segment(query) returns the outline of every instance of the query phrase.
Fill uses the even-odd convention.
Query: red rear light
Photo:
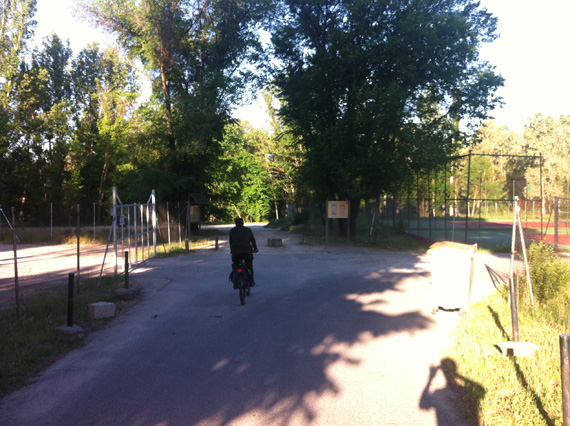
[[[237,272],[239,273],[243,273],[244,272],[243,269],[238,269]]]

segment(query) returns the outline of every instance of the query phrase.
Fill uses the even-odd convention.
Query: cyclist
[[[257,253],[258,250],[255,238],[250,228],[244,226],[243,218],[235,218],[235,227],[230,230],[229,237],[230,250],[232,257],[232,271],[234,273],[241,259],[245,259],[247,267],[250,272],[251,286],[255,286],[253,264],[253,253]],[[233,277],[236,274],[232,274]]]

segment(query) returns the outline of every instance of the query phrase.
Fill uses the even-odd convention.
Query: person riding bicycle
[[[253,260],[253,253],[257,253],[258,250],[255,238],[250,228],[244,226],[243,218],[235,218],[235,227],[230,230],[229,237],[230,250],[232,258],[232,276],[234,276],[233,272],[235,272],[241,259],[243,258],[250,273],[251,282],[251,286],[255,285],[254,279]]]

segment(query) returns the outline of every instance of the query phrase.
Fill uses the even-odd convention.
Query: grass
[[[499,342],[513,341],[512,320],[508,286],[504,286],[484,300],[472,306],[467,314],[460,322],[454,336],[454,343],[446,355],[458,366],[461,376],[477,386],[465,386],[469,397],[479,407],[480,425],[541,425],[554,426],[563,424],[559,339],[560,334],[566,334],[570,325],[570,265],[556,256],[551,247],[542,243],[532,244],[529,248],[529,260],[535,305],[532,306],[525,273],[515,276],[519,293],[517,299],[518,309],[519,341],[532,343],[541,347],[532,357],[503,356],[495,346]]]
[[[349,245],[363,247],[394,251],[412,251],[420,253],[426,253],[431,243],[426,239],[412,235],[402,233],[390,227],[380,225],[377,230],[376,237],[369,242],[367,237],[367,233],[362,224],[358,224],[357,235],[350,238]],[[277,220],[273,220],[267,225],[269,227],[298,234],[301,244],[314,245],[326,244],[326,231],[325,226],[305,223],[296,223],[295,218],[284,218]],[[347,245],[347,238],[346,234],[340,235],[337,230],[329,232],[328,241],[328,245]]]
[[[519,340],[537,344],[541,348],[531,357],[503,356],[495,346],[498,343],[512,341],[512,324],[509,304],[504,296],[497,292],[471,307],[467,315],[461,321],[453,336],[454,343],[445,356],[453,360],[458,367],[460,375],[466,379],[466,389],[470,400],[475,402],[479,408],[480,424],[497,426],[508,425],[562,425],[562,414],[560,377],[559,336],[565,330],[561,327],[519,311]]]
[[[76,229],[71,227],[55,227],[51,229],[47,227],[18,227],[16,231],[18,239],[18,244],[76,244],[77,240]],[[97,227],[94,233],[92,228],[82,227],[80,233],[80,240],[81,244],[97,243],[102,244],[106,244],[109,237],[109,227]],[[3,225],[0,237],[0,243],[5,244],[12,244],[13,240],[13,236],[12,231]]]
[[[2,344],[0,348],[0,398],[26,384],[28,380],[64,354],[83,345],[83,340],[63,341],[57,338],[56,327],[67,324],[67,285],[38,291],[34,295],[27,298],[25,303],[20,309],[20,317],[18,321],[13,309],[0,310],[0,333],[2,337]],[[115,290],[124,286],[124,279],[120,277],[103,279],[99,288],[96,279],[82,281],[80,291],[74,298],[74,324],[83,328],[86,333],[102,329],[111,319],[91,319],[87,308],[90,303],[103,301],[115,303],[117,316],[123,313],[137,301],[123,301],[116,298]]]
[[[0,310],[0,334],[2,341],[0,348],[0,398],[27,384],[30,379],[66,353],[81,346],[83,341],[62,341],[57,338],[56,327],[67,324],[67,285],[39,290],[26,298],[25,302],[20,308],[20,320],[16,319],[15,309]],[[124,287],[124,276],[103,278],[99,287],[97,285],[98,278],[82,280],[79,294],[75,295],[74,324],[83,328],[86,333],[96,331],[106,326],[112,319],[96,320],[89,317],[88,307],[89,303],[105,301],[116,303],[116,316],[123,313],[137,301],[120,301],[115,294],[116,289]],[[220,232],[216,230],[202,230],[201,235],[191,237],[189,243],[189,251],[201,248],[213,241]],[[167,257],[188,254],[184,240],[182,244],[172,243],[170,251],[167,243],[157,245],[157,257]],[[45,233],[35,240],[42,242],[41,236],[46,237]],[[75,235],[70,243],[76,243]]]

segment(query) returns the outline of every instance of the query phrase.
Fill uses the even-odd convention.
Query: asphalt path
[[[30,385],[3,399],[0,405],[0,424],[8,426],[45,425],[147,425],[158,426],[193,425],[375,425],[456,426],[477,424],[477,418],[466,418],[457,387],[450,384],[438,368],[459,315],[453,311],[432,315],[431,260],[427,254],[397,253],[355,248],[300,245],[294,237],[254,225],[260,251],[255,257],[256,286],[242,307],[237,293],[228,281],[230,257],[226,239],[221,239],[219,251],[209,249],[174,258],[152,259],[132,275],[134,282],[143,289],[143,300],[101,332],[89,336],[84,347],[74,351],[50,367]],[[477,255],[473,299],[482,298],[508,270],[508,258],[489,255]],[[266,238],[283,237],[284,247],[266,247]]]

